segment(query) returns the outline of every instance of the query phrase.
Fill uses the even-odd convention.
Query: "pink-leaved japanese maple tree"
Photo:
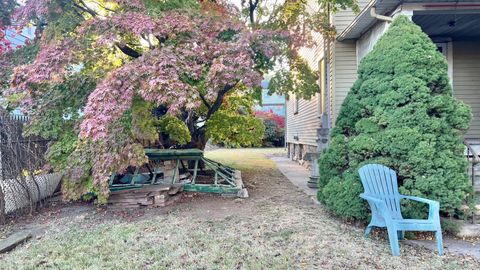
[[[25,132],[44,136],[56,140],[50,147],[47,156],[55,168],[68,171],[63,186],[65,197],[74,199],[90,191],[96,192],[101,203],[108,197],[108,178],[111,173],[120,172],[147,162],[143,147],[168,148],[172,147],[197,148],[203,149],[208,139],[208,128],[219,122],[210,121],[221,108],[225,111],[228,98],[247,97],[261,82],[263,73],[273,66],[276,57],[289,43],[286,32],[250,28],[240,20],[235,8],[219,1],[205,1],[107,0],[103,1],[29,0],[22,6],[17,6],[11,13],[11,19],[19,27],[36,24],[38,53],[32,62],[14,68],[9,88],[2,90],[11,107],[18,106],[32,118]],[[245,132],[263,129],[261,121],[243,121]],[[237,117],[254,117],[253,112],[249,108],[235,112]]]

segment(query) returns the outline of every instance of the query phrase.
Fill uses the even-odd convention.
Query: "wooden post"
[[[158,168],[154,168],[154,170],[153,175],[151,180],[151,184],[154,184],[158,173],[157,169],[158,171]]]
[[[192,179],[192,184],[195,184],[197,176],[197,173],[199,160],[197,160],[199,159],[195,160],[194,171]]]
[[[138,166],[135,171],[133,177],[132,175],[131,185],[134,185],[135,183],[135,181],[139,171],[139,170]]]
[[[109,180],[109,186],[112,186],[113,184],[113,182],[116,176],[116,173],[112,173],[112,174]]]
[[[173,185],[176,181],[177,172],[179,168],[179,164],[180,160],[178,159],[177,158],[173,174],[172,181],[172,183]]]

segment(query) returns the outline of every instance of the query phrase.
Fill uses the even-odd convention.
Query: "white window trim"
[[[327,84],[326,79],[327,81],[326,66],[326,58],[324,57],[318,61],[318,73],[319,77],[318,79],[318,83],[320,90],[320,92],[316,94],[317,102],[317,118],[321,118],[325,111],[325,105],[326,93],[327,89],[326,88]]]
[[[299,106],[299,99],[298,99],[296,94],[293,94],[293,112],[294,114],[298,114]]]

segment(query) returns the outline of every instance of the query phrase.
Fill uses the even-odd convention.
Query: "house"
[[[329,40],[318,34],[314,37],[319,45],[314,48],[301,48],[300,53],[309,63],[310,67],[319,73],[321,93],[310,100],[297,99],[293,96],[286,102],[287,144],[289,157],[302,163],[310,164],[317,161],[306,162],[311,157],[310,153],[317,153],[328,145],[328,134],[334,124],[344,99],[356,79],[358,62],[372,49],[376,42],[388,28],[393,17],[402,14],[408,16],[436,43],[439,51],[444,54],[448,61],[448,72],[455,96],[471,106],[473,115],[470,128],[465,136],[466,143],[473,151],[480,142],[480,1],[444,0],[427,1],[413,0],[359,0],[360,13],[356,14],[348,9],[331,15],[331,22],[337,29],[335,40]]]
[[[261,103],[255,106],[255,110],[258,111],[266,112],[270,112],[270,111],[280,116],[285,117],[285,96],[274,93],[269,93],[268,85],[269,81],[270,80],[263,80],[262,83],[261,99]]]

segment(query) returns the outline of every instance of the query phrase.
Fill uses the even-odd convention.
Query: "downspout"
[[[370,14],[372,17],[377,19],[380,20],[388,22],[392,22],[393,20],[394,19],[388,16],[380,15],[376,13],[376,7],[374,6],[372,6],[370,10]]]

